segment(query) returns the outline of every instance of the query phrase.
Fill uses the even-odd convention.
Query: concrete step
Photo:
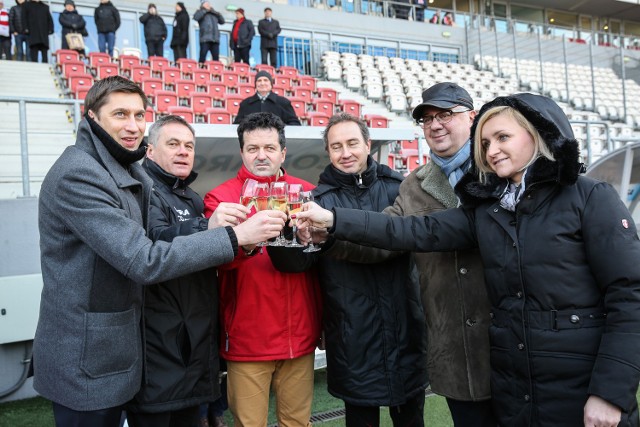
[[[75,138],[73,134],[70,134],[66,131],[51,131],[49,132],[30,132],[27,137],[27,148],[29,155],[47,155],[59,153],[66,147],[75,143]],[[15,155],[20,155],[21,149],[21,141],[19,132],[12,131],[3,133],[2,142],[0,145],[0,156]],[[3,173],[0,170],[0,175]]]
[[[35,97],[42,98],[56,98],[60,97],[61,91],[57,88],[53,70],[49,64],[12,61],[0,61],[0,73],[3,77],[0,81],[0,95],[7,96]]]
[[[74,129],[72,118],[72,108],[62,105],[26,103],[26,116],[27,132],[40,131],[51,131],[55,132],[62,131],[72,134]],[[20,127],[19,104],[16,102],[0,102],[0,108],[2,111],[2,119],[0,122],[0,132],[19,131]]]

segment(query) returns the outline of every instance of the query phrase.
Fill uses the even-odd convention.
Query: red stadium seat
[[[311,92],[315,92],[316,90],[316,79],[313,77],[301,75],[297,77],[298,87],[307,89],[311,91]]]
[[[224,64],[220,61],[216,61],[208,60],[210,61],[205,61],[205,68],[206,68],[213,74],[211,75],[221,76],[223,71],[225,70],[225,68]]]
[[[132,80],[138,83],[141,83],[143,79],[151,78],[151,68],[146,65],[133,65],[130,70],[131,80]]]
[[[207,123],[212,124],[230,124],[232,123],[231,119],[231,115],[227,110],[220,108],[209,108],[206,112],[206,119]]]
[[[164,85],[162,80],[157,78],[144,78],[141,83],[142,88],[146,95],[155,98],[157,92],[164,90]]]
[[[102,79],[107,77],[114,76],[119,74],[119,69],[117,64],[113,63],[102,63],[97,66],[97,78]]]
[[[169,60],[163,57],[157,56],[150,56],[148,59],[149,64],[151,69],[154,74],[157,72],[162,73],[166,68],[170,67],[170,63]]]
[[[258,71],[267,71],[271,76],[275,76],[275,68],[269,65],[265,64],[258,64],[255,66],[255,70]]]
[[[360,117],[361,110],[361,106],[358,102],[351,100],[341,100],[337,103],[340,105],[342,112],[347,113],[355,117]]]
[[[181,58],[176,61],[177,66],[183,74],[183,79],[188,76],[192,77],[195,71],[198,70],[198,64],[196,60],[185,58]]]
[[[278,88],[282,89],[286,92],[291,91],[291,78],[289,77],[280,75],[276,75],[275,77],[274,75],[275,82],[273,85],[274,88]]]
[[[297,78],[299,72],[297,68],[289,66],[282,66],[278,68],[278,70],[279,74],[290,78],[293,79]]]
[[[294,97],[304,99],[306,103],[311,103],[312,99],[312,91],[308,89],[304,88],[294,88]]]
[[[248,64],[243,63],[233,62],[230,67],[232,71],[233,71],[240,76],[244,76],[248,77],[250,73],[250,68]]]
[[[96,69],[98,65],[103,64],[112,63],[111,57],[107,53],[97,52],[92,52],[88,54],[90,67]]]
[[[237,86],[238,94],[244,95],[242,96],[245,97],[245,98],[251,96],[255,93],[255,88],[252,84],[248,83],[242,83]]]
[[[93,84],[93,76],[84,72],[71,72],[69,76],[67,76],[67,81],[68,87],[71,93],[76,93],[79,86],[86,87],[91,87]]]
[[[408,173],[410,173],[417,168],[422,164],[426,164],[427,160],[427,155],[425,154],[422,155],[422,163],[420,163],[420,157],[417,149],[403,149],[400,153],[405,163],[406,167]]]
[[[273,87],[271,91],[280,96],[284,96],[285,95],[285,91],[281,88],[277,88]]]
[[[189,98],[192,92],[196,92],[196,83],[192,80],[179,80],[175,82],[176,87],[176,91],[179,98]]]
[[[312,105],[314,106],[314,110],[330,117],[334,114],[334,103],[327,99],[314,98],[312,101]]]
[[[181,79],[181,74],[180,70],[176,67],[169,67],[165,69],[164,69],[163,73],[163,77],[162,77],[165,84],[175,85],[176,82]]]
[[[60,49],[52,54],[56,59],[57,64],[62,64],[71,61],[80,61],[79,52],[74,50],[64,49]]]
[[[192,109],[188,107],[180,106],[172,106],[168,108],[169,115],[170,114],[171,114],[179,116],[189,123],[193,123],[194,121],[194,113]]]
[[[236,87],[239,83],[239,74],[235,72],[230,70],[227,70],[222,72],[221,77],[222,75],[222,82],[228,87]]]
[[[155,99],[155,108],[158,113],[168,113],[170,107],[178,105],[178,97],[175,92],[167,91],[157,91]]]
[[[364,118],[370,128],[387,128],[389,119],[384,116],[378,115],[373,115],[365,114]]]
[[[318,88],[317,91],[318,94],[321,99],[329,100],[335,104],[337,101],[337,93],[334,89],[328,88]]]
[[[209,93],[205,92],[191,92],[191,107],[194,113],[198,115],[204,115],[208,109],[213,106],[213,101],[212,97]]]
[[[134,68],[132,67],[137,66],[141,65],[141,60],[137,56],[129,55],[121,55],[118,59],[118,60],[120,64],[120,69],[123,70],[131,72],[130,71]]]
[[[305,119],[307,116],[307,111],[306,100],[303,98],[301,98],[294,97],[289,99],[296,115],[297,117],[301,119]]]
[[[60,64],[61,71],[62,75],[66,77],[73,73],[86,73],[86,65],[83,61],[77,60],[70,60]]]
[[[233,94],[228,94],[225,100],[226,104],[226,109],[230,114],[234,116],[238,114],[238,112],[240,104],[245,97],[241,95]]]
[[[400,141],[401,147],[403,149],[418,149],[418,139],[413,139],[415,140],[404,140]]]
[[[145,117],[145,121],[149,123],[151,123],[155,121],[155,112],[153,108],[154,107],[148,106],[146,110]]]
[[[194,81],[197,86],[207,87],[208,83],[212,81],[212,76],[210,71],[206,69],[198,69],[193,72],[194,80]]]
[[[226,91],[227,93],[226,87],[223,83],[219,82],[210,82],[208,85],[208,92],[214,100],[223,100],[226,96]]]
[[[317,112],[309,112],[307,113],[308,117],[308,122],[310,126],[326,126],[329,120],[330,116],[327,115],[323,113]]]
[[[79,85],[76,88],[74,95],[76,99],[83,100],[86,98],[86,95],[90,88],[90,86]]]

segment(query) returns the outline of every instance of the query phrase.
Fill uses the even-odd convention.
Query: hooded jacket
[[[144,368],[142,387],[128,407],[136,412],[162,412],[179,410],[215,400],[220,394],[218,378],[219,367],[218,344],[218,290],[216,268],[209,268],[144,288],[143,321]],[[208,220],[203,216],[204,206],[202,198],[188,186],[198,177],[194,171],[187,179],[182,180],[166,172],[152,160],[144,159],[143,167],[154,183],[149,216],[148,235],[153,241],[172,241],[179,236],[188,236],[208,229]]]
[[[176,14],[173,23],[173,33],[170,45],[171,48],[175,48],[179,46],[186,47],[189,43],[189,16],[185,9],[184,3],[179,2],[178,4],[181,6],[182,10]]]
[[[194,13],[193,19],[199,23],[199,42],[203,43],[209,42],[220,43],[220,36],[219,25],[223,25],[225,21],[224,17],[218,11],[205,9],[201,7]]]
[[[146,42],[155,42],[165,40],[167,36],[167,30],[166,25],[163,19],[158,15],[154,15],[147,12],[138,18],[144,27],[144,34]]]
[[[313,353],[320,337],[321,299],[316,276],[310,272],[298,273],[281,273],[275,269],[266,250],[258,251],[251,257],[241,252],[233,262],[219,268],[221,327],[220,349],[223,358],[233,361],[265,361],[293,359]],[[273,182],[277,177],[255,176],[243,165],[235,177],[219,185],[205,196],[205,215],[209,217],[221,202],[239,202],[242,185],[246,179],[251,178],[260,182]],[[276,180],[302,184],[306,192],[314,188],[310,183],[294,177],[281,170],[281,174]]]
[[[109,1],[105,3],[101,3],[98,7],[95,8],[94,17],[98,33],[105,33],[116,32],[120,26],[121,22],[118,9]]]
[[[495,413],[501,426],[583,426],[583,409],[589,395],[595,395],[623,409],[621,426],[638,426],[636,394],[640,377],[640,273],[637,265],[640,254],[640,244],[633,219],[612,186],[579,175],[582,166],[578,160],[578,146],[566,116],[552,100],[531,93],[498,98],[482,107],[476,121],[492,106],[509,105],[521,112],[536,128],[554,156],[554,162],[540,156],[526,171],[524,192],[514,212],[501,208],[499,198],[509,181],[490,174],[487,183],[481,183],[473,169],[455,187],[463,206],[423,217],[392,218],[382,215],[336,209],[335,237],[392,249],[420,251],[442,251],[478,247],[482,256],[492,315],[490,331],[491,353],[491,389]]]
[[[326,255],[317,257],[324,307],[324,328],[327,357],[328,392],[348,403],[361,406],[398,406],[425,390],[427,385],[426,364],[426,338],[424,318],[420,300],[418,283],[412,281],[410,256],[406,254],[389,260],[373,264],[361,264],[333,258],[330,251]],[[369,156],[367,169],[361,174],[345,174],[329,164],[325,169],[314,192],[315,201],[324,208],[345,207],[380,212],[394,202],[403,176],[385,166],[378,164]]]

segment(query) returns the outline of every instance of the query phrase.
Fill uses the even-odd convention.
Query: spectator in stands
[[[99,6],[95,8],[94,18],[98,33],[98,45],[100,52],[104,53],[108,51],[109,55],[113,56],[115,44],[115,34],[121,23],[118,9],[112,4],[110,0],[100,0]]]
[[[128,422],[131,427],[176,426],[195,426],[199,418],[199,405],[204,402],[211,402],[220,395],[218,383],[219,362],[218,347],[218,290],[216,269],[209,268],[144,288],[144,313],[145,379],[139,392],[129,405]],[[154,185],[148,224],[148,235],[152,240],[172,242],[177,236],[187,236],[207,229],[210,221],[205,219],[203,199],[188,186],[198,177],[193,170],[196,140],[193,128],[180,116],[168,115],[159,118],[149,129],[148,147],[143,166]],[[217,227],[235,226],[215,212],[210,220]],[[221,205],[218,209],[236,209],[240,216],[249,212],[243,205],[233,203]]]
[[[410,7],[411,0],[395,0],[392,6],[395,12],[395,18],[408,20],[411,12],[411,5]],[[407,4],[406,6],[403,4]]]
[[[0,59],[12,60],[11,47],[11,38],[10,25],[9,12],[4,6],[3,0],[0,0]]]
[[[189,43],[189,16],[183,2],[178,2],[175,7],[176,12],[173,23],[173,32],[170,46],[173,50],[174,56],[174,60],[177,60],[181,58],[187,58],[187,47]]]
[[[33,347],[34,388],[44,397],[52,401],[56,426],[119,427],[123,407],[141,388],[143,352],[140,327],[143,286],[162,282],[209,268],[232,260],[240,247],[252,244],[278,235],[284,224],[285,214],[274,210],[263,211],[234,227],[218,227],[178,238],[170,242],[150,241],[143,226],[147,222],[153,183],[139,163],[148,147],[143,142],[147,96],[136,83],[117,75],[99,80],[90,89],[85,100],[85,116],[78,127],[76,144],[66,149],[46,175],[39,195],[39,226],[43,287],[40,306],[40,314]]]
[[[147,13],[143,14],[139,19],[144,27],[145,42],[148,50],[148,56],[156,56],[163,57],[164,50],[163,45],[167,35],[167,29],[163,19],[158,14],[156,6],[154,3],[149,3]]]
[[[289,100],[272,92],[274,78],[266,71],[262,70],[257,72],[255,77],[256,93],[253,95],[243,100],[240,104],[238,113],[233,124],[239,124],[244,118],[253,113],[260,112],[269,112],[274,114],[280,118],[286,125],[299,125],[301,124]]]
[[[277,268],[291,272],[300,272],[317,265],[323,297],[323,324],[327,361],[327,379],[329,393],[345,402],[345,425],[349,427],[380,426],[380,406],[388,406],[395,427],[418,427],[424,425],[424,398],[427,385],[426,338],[424,315],[421,306],[419,284],[411,278],[411,259],[408,253],[374,263],[351,260],[352,245],[329,238],[323,245],[322,252],[309,254],[291,249],[272,254],[272,259]],[[325,147],[331,161],[321,174],[317,188],[313,192],[316,202],[325,208],[346,207],[380,212],[391,204],[396,197],[403,178],[401,174],[375,162],[370,155],[371,142],[365,121],[345,113],[332,116],[323,134]]]
[[[441,22],[440,10],[436,10],[433,15],[429,20],[429,23],[436,24],[440,24]]]
[[[280,25],[278,20],[272,18],[272,10],[269,6],[264,9],[265,17],[258,22],[258,31],[261,37],[260,45],[261,53],[261,63],[266,65],[267,64],[277,69],[277,58],[278,36],[281,31]]]
[[[200,46],[199,63],[202,64],[206,61],[207,52],[211,52],[212,61],[219,61],[220,34],[219,25],[223,25],[225,22],[224,16],[212,7],[208,0],[201,0],[201,6],[195,13],[193,19],[199,23],[199,38]]]
[[[220,308],[222,312],[221,354],[227,362],[227,380],[229,407],[234,416],[234,426],[265,426],[267,422],[270,390],[275,391],[278,425],[306,427],[310,421],[314,379],[314,351],[320,337],[321,307],[316,276],[311,273],[281,273],[274,268],[267,252],[253,246],[246,246],[233,262],[218,269],[221,289]],[[238,202],[244,181],[250,178],[263,183],[282,182],[302,184],[307,191],[314,187],[309,183],[291,176],[281,167],[286,157],[284,123],[272,113],[256,113],[247,117],[237,128],[243,165],[236,176],[210,191],[205,198],[205,215],[209,215],[224,202]]]
[[[236,20],[234,20],[230,40],[230,45],[234,55],[234,61],[249,64],[249,59],[252,39],[256,35],[252,21],[245,18],[244,9],[240,8],[235,11],[236,16]]]
[[[65,9],[59,16],[59,21],[62,27],[62,49],[69,49],[69,44],[66,38],[67,34],[71,34],[76,33],[80,34],[84,37],[88,36],[88,33],[86,29],[86,22],[82,16],[77,11],[73,0],[65,0],[64,5]],[[80,53],[84,55],[84,49],[82,49]]]
[[[609,184],[581,176],[585,168],[579,161],[579,146],[564,111],[550,98],[527,93],[497,98],[484,105],[476,117],[471,131],[473,159],[471,169],[455,186],[462,206],[421,217],[394,218],[372,212],[338,209],[333,213],[308,203],[299,215],[301,219],[311,216],[316,227],[332,227],[334,237],[395,250],[447,251],[478,247],[483,259],[486,283],[492,308],[491,343],[491,391],[499,426],[636,426],[640,424],[636,396],[640,379],[640,363],[637,355],[640,348],[640,245],[634,220],[617,193]]]
[[[47,56],[49,47],[49,35],[53,34],[54,28],[53,19],[48,6],[39,0],[31,0],[26,3],[25,14],[26,27],[29,35],[30,60],[33,62],[38,62],[38,53],[40,53],[42,63],[46,63],[48,60]]]
[[[9,12],[10,31],[13,35],[16,48],[16,60],[20,61],[27,60],[30,56],[28,38],[25,15],[26,4],[26,0],[16,0],[16,5],[11,8]]]
[[[442,24],[445,25],[449,26],[453,26],[455,23],[452,12],[447,12],[443,18],[442,20]]]

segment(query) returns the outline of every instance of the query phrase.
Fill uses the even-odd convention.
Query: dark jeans
[[[199,63],[205,63],[207,54],[210,50],[213,61],[219,61],[219,43],[213,42],[201,42],[200,45]]]
[[[248,47],[238,48],[234,48],[234,61],[237,62],[243,62],[247,64],[249,64],[249,60],[250,46],[246,46]]]
[[[16,60],[20,61],[27,60],[30,56],[30,51],[28,41],[28,35],[20,34],[14,36],[14,40],[16,47],[17,54],[16,55]]]
[[[262,64],[269,65],[270,65],[275,68],[277,68],[277,48],[261,48]],[[268,64],[267,59],[269,59],[269,63]]]
[[[148,56],[156,56],[163,57],[163,46],[164,42],[163,40],[160,40],[156,41],[147,41],[146,44],[148,52]]]
[[[470,401],[462,401],[446,398],[449,407],[455,427],[497,427],[497,422],[493,414],[492,404],[491,400],[474,402]]]
[[[0,36],[0,58],[1,60],[3,54],[5,55],[5,59],[8,60],[12,60],[11,45],[11,39],[10,35],[9,37]]]
[[[122,407],[118,407],[92,411],[77,411],[53,402],[53,412],[55,423],[57,427],[83,427],[87,426],[96,427],[120,427],[121,421]]]
[[[199,411],[199,406],[197,406],[178,410],[159,413],[137,413],[127,412],[127,422],[130,427],[192,427],[198,425]]]
[[[407,400],[405,404],[399,406],[389,407],[389,411],[394,427],[424,427],[424,401],[425,397],[424,393],[419,393],[418,395]],[[377,406],[356,406],[345,402],[345,423],[346,427],[376,427],[380,425],[380,408]]]
[[[108,52],[110,56],[113,56],[114,47],[115,43],[115,32],[109,32],[107,33],[98,33],[98,43],[99,51],[103,53]]]
[[[31,62],[38,62],[38,54],[40,51],[41,55],[41,62],[43,63],[47,63],[47,57],[48,47],[42,44],[37,44],[39,45],[31,45],[30,48],[30,58]]]
[[[177,46],[173,48],[174,57],[174,61],[175,61],[181,58],[187,58],[187,50],[186,46]]]

